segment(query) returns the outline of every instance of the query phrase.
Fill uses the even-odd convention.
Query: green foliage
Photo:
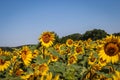
[[[82,40],[86,40],[90,38],[93,40],[96,40],[101,39],[106,37],[107,34],[108,36],[107,32],[103,31],[105,30],[97,29],[92,29],[94,30],[86,31],[82,36]]]
[[[105,37],[108,35],[104,30],[98,29],[93,29],[95,30],[87,31],[82,35],[78,33],[73,34],[63,37],[60,39],[58,35],[54,32],[53,32],[55,35],[55,41],[53,45],[49,47],[45,47],[40,44],[42,43],[40,43],[37,45],[23,45],[28,47],[28,51],[27,55],[25,50],[23,54],[22,47],[24,46],[19,46],[15,48],[9,48],[10,49],[4,48],[5,52],[1,50],[0,60],[0,64],[6,63],[4,62],[6,61],[10,61],[11,64],[10,65],[6,67],[2,67],[6,69],[2,71],[2,69],[0,72],[0,80],[18,80],[22,77],[21,76],[29,74],[29,79],[27,77],[26,80],[27,80],[31,79],[32,80],[40,80],[42,75],[41,73],[42,71],[44,72],[44,80],[46,79],[47,75],[52,74],[52,78],[51,80],[56,77],[57,73],[59,75],[59,79],[62,80],[103,80],[109,78],[113,79],[113,75],[115,75],[115,71],[119,71],[120,73],[120,61],[119,61],[115,63],[114,64],[110,62],[105,64],[106,65],[102,66],[99,63],[100,59],[99,52],[99,46],[97,46],[103,44],[96,41],[91,41],[93,40],[101,39]],[[78,45],[73,45],[72,47],[68,46],[65,44],[67,39],[71,39],[74,41],[82,39],[81,42],[80,41]],[[82,47],[84,51],[81,53],[80,54],[75,52],[76,48],[76,46],[80,46]],[[2,54],[5,53],[6,50],[10,50],[10,55],[8,56]],[[27,66],[25,65],[25,61],[31,63]],[[90,41],[87,41],[88,37],[89,38],[93,39]],[[60,44],[60,45],[58,45],[58,49],[56,49],[56,44]],[[120,33],[114,33],[114,35],[119,35]],[[64,46],[60,46],[62,44],[59,43],[64,43]],[[88,63],[91,61],[93,64]],[[35,53],[34,50],[37,50]],[[94,59],[95,57],[95,61],[94,63]],[[11,51],[11,49],[12,49],[14,50]],[[118,48],[120,47],[118,46],[117,46]],[[77,49],[78,51],[80,50],[78,49]],[[69,51],[66,50],[68,49]],[[101,77],[102,75],[102,79]]]
[[[118,36],[120,36],[120,32],[116,33],[113,33],[113,35]]]

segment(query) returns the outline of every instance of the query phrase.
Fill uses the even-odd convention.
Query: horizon
[[[30,0],[0,0],[0,12],[1,10],[0,17],[0,46],[7,47],[12,47],[29,44],[37,44],[39,36],[45,31],[53,31],[60,37],[66,36],[70,34],[78,33],[82,34],[89,30],[98,29],[104,30],[109,34],[116,33],[120,32],[120,0],[93,0],[89,1],[83,0],[50,0],[52,1],[46,0],[34,0],[36,1]]]

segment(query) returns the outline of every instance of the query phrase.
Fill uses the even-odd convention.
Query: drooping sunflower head
[[[20,53],[21,58],[25,65],[28,66],[30,63],[33,57],[32,54],[31,49],[30,51],[29,47],[25,46],[24,45]]]
[[[59,43],[58,43],[54,45],[55,50],[58,52],[60,51],[60,48],[59,48],[61,44]]]
[[[43,32],[39,39],[39,40],[43,46],[48,47],[50,47],[53,43],[55,39],[55,34],[51,32]]]
[[[72,39],[68,39],[66,42],[66,45],[70,47],[74,46],[73,45],[73,40]]]
[[[94,65],[96,63],[97,59],[94,55],[95,54],[91,53],[90,54],[88,58],[88,64],[90,65]]]
[[[38,56],[39,52],[37,49],[35,49],[32,55],[34,58]]]
[[[120,37],[116,37],[111,35],[112,36],[107,36],[104,40],[104,44],[101,45],[103,45],[101,49],[100,50],[100,56],[103,57],[104,60],[106,57],[107,62],[111,62],[114,63],[118,61],[119,61],[120,51]]]

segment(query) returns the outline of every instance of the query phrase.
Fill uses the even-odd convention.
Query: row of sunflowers
[[[39,38],[39,41],[41,45],[39,48],[35,48],[27,46],[23,46],[22,48],[13,48],[15,49],[11,52],[0,49],[0,80],[120,80],[120,36],[115,36],[111,35],[106,37],[101,40],[97,40],[93,41],[91,39],[85,40],[80,40],[74,41],[71,39],[67,39],[66,43],[54,43],[55,41],[55,34],[52,32],[48,32],[48,31],[42,33]]]

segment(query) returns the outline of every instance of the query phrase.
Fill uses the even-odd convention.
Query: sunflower
[[[58,59],[58,57],[51,54],[50,55],[50,60],[54,62],[56,62]]]
[[[7,61],[0,59],[0,71],[4,71],[6,69],[10,66],[10,61]]]
[[[74,41],[73,44],[74,46],[78,46],[79,45],[79,41]]]
[[[113,75],[113,80],[120,80],[120,72],[119,71],[115,71],[115,75]]]
[[[66,54],[70,55],[71,53],[71,48],[69,47],[67,47],[66,52]]]
[[[15,74],[17,75],[15,76],[19,76],[23,74],[25,72],[21,69],[17,69],[19,70],[16,70]]]
[[[65,45],[67,44],[61,44],[59,47],[59,53],[62,54],[62,55],[66,53],[67,46]]]
[[[73,44],[75,46],[83,45],[83,41],[81,40],[77,41],[74,41]]]
[[[102,67],[98,64],[96,64],[92,66],[91,71],[92,73],[96,73],[94,72],[101,70]]]
[[[10,53],[6,51],[2,51],[2,48],[0,51],[0,71],[4,71],[5,70],[9,67],[11,63],[9,57],[10,59]]]
[[[101,44],[102,47],[100,48],[99,53],[100,57],[104,60],[106,60],[106,62],[110,62],[115,63],[119,61],[120,51],[120,37],[116,37],[112,35],[111,36],[107,36],[104,40],[104,44]]]
[[[61,44],[59,43],[58,43],[54,45],[55,50],[58,52],[60,51],[60,48],[59,48]]]
[[[39,52],[37,49],[35,49],[32,55],[34,58],[38,56]]]
[[[93,53],[90,53],[89,57],[88,58],[88,64],[90,65],[94,65],[96,63],[97,59],[97,57],[96,59]]]
[[[72,47],[73,45],[73,40],[71,39],[67,39],[66,44],[68,47]]]
[[[78,45],[80,46],[76,46],[74,50],[75,54],[81,54],[85,51],[84,50],[83,46]]]
[[[20,54],[21,54],[21,58],[25,65],[28,66],[30,63],[33,57],[32,58],[32,53],[29,48],[30,47],[24,46],[23,47]]]
[[[75,54],[71,55],[70,55],[68,59],[68,65],[73,64],[77,62],[77,58]]]
[[[47,73],[47,72],[49,69],[48,65],[45,63],[42,64],[35,67],[35,75],[37,76],[41,75],[40,76],[48,74]]]
[[[55,34],[54,34],[51,32],[43,32],[39,39],[39,40],[43,46],[48,47],[50,47],[53,43],[55,39]]]

